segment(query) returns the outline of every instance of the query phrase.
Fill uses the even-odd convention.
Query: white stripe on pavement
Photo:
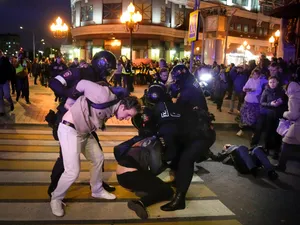
[[[118,220],[139,219],[134,212],[128,209],[126,202],[107,201],[109,202],[80,202],[68,203],[66,213],[64,217],[59,218],[60,221],[66,220],[71,221],[87,221],[91,220],[95,221],[112,220]],[[232,216],[235,214],[228,209],[225,205],[218,200],[193,200],[189,201],[186,201],[186,209],[184,210],[169,212],[160,211],[160,206],[166,202],[163,202],[147,208],[151,219],[176,218],[208,217],[225,216]],[[24,203],[20,204],[12,203],[0,203],[0,217],[2,221],[57,221],[57,217],[52,214],[49,203]]]
[[[59,142],[54,140],[18,140],[4,139],[0,139],[0,145],[23,145],[44,146],[59,146]],[[102,147],[106,147],[115,146],[125,141],[100,141]]]
[[[31,130],[19,129],[15,130],[11,129],[0,129],[0,134],[31,134],[44,135],[48,135],[46,134],[52,135],[52,130]],[[136,132],[124,131],[118,132],[120,131],[111,132],[113,131],[98,131],[97,134],[101,136],[132,136],[139,134]]]
[[[0,159],[22,160],[56,160],[59,154],[58,153],[37,153],[19,152],[0,152]],[[112,153],[104,153],[104,156],[105,160],[115,160],[114,154]],[[81,160],[86,161],[86,158],[81,154],[80,156]]]
[[[47,184],[50,183],[50,176],[51,172],[45,171],[36,172],[34,171],[0,171],[0,184],[4,184],[8,183],[12,184],[35,183],[43,183]],[[116,183],[117,181],[115,172],[103,172],[103,180],[108,182],[111,183]],[[76,181],[76,183],[88,183],[90,178],[90,173],[88,172],[80,172],[79,178]],[[158,176],[161,179],[166,182],[171,180],[168,169]],[[203,181],[198,175],[194,174],[192,180],[193,183],[197,182],[201,182],[202,183]]]

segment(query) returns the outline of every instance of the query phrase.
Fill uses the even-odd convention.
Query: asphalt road
[[[279,179],[274,182],[269,180],[264,171],[260,171],[259,175],[256,179],[251,175],[244,175],[240,174],[231,166],[217,162],[207,161],[196,165],[198,172],[211,190],[215,192],[221,201],[237,215],[237,219],[244,225],[300,225],[300,159],[288,163],[287,171],[284,173],[279,172]],[[249,142],[250,134],[246,134],[245,137],[238,137],[235,135],[236,131],[219,131],[217,135],[217,143],[211,148],[214,153],[221,151],[223,145],[227,143],[240,145],[241,144],[248,146]],[[278,161],[270,159],[273,164]]]

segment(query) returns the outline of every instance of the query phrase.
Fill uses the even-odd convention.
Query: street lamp
[[[130,32],[130,60],[132,64],[132,33],[137,31],[139,28],[139,22],[143,21],[142,20],[142,16],[138,10],[135,14],[135,8],[132,2],[128,5],[127,11],[126,11],[122,14],[120,19],[122,24],[123,22],[126,26],[126,30]]]
[[[50,25],[50,30],[52,31],[54,38],[61,39],[65,38],[67,36],[68,30],[69,29],[67,25],[64,23],[63,22],[61,18],[59,16],[56,20],[56,24],[54,23],[52,23],[51,27]]]
[[[244,52],[243,63],[244,64],[245,64],[246,50],[250,50],[251,47],[250,46],[247,42],[248,41],[244,41],[243,44],[237,49]]]
[[[35,33],[33,31],[26,28],[26,29],[24,27],[20,26],[21,31],[22,30],[27,30],[31,32],[32,33],[33,43],[32,41],[33,45],[33,61],[35,58],[35,46],[36,48],[35,43]]]
[[[278,56],[277,55],[277,49],[279,42],[280,32],[278,29],[275,33],[274,47],[275,47],[274,57]]]

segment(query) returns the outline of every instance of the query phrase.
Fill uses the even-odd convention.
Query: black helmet
[[[149,102],[155,104],[161,101],[163,101],[165,100],[166,92],[166,88],[165,86],[158,83],[155,83],[150,86],[147,92],[146,97]]]
[[[93,58],[91,63],[94,68],[98,69],[102,72],[104,70],[108,71],[108,72],[113,69],[116,69],[116,64],[117,60],[114,54],[108,51],[101,51],[97,53],[96,53]]]
[[[184,65],[183,64],[179,64],[175,66],[174,66],[172,70],[171,71],[171,75],[174,82],[178,81],[179,80],[180,80],[183,75],[186,75],[190,73],[188,68]]]

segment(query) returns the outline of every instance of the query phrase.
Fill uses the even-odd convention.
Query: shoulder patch
[[[196,81],[194,81],[193,86],[197,88],[201,87],[200,86],[198,82]]]
[[[72,75],[72,72],[68,70],[69,71],[67,71],[62,75],[65,79],[66,78]]]

